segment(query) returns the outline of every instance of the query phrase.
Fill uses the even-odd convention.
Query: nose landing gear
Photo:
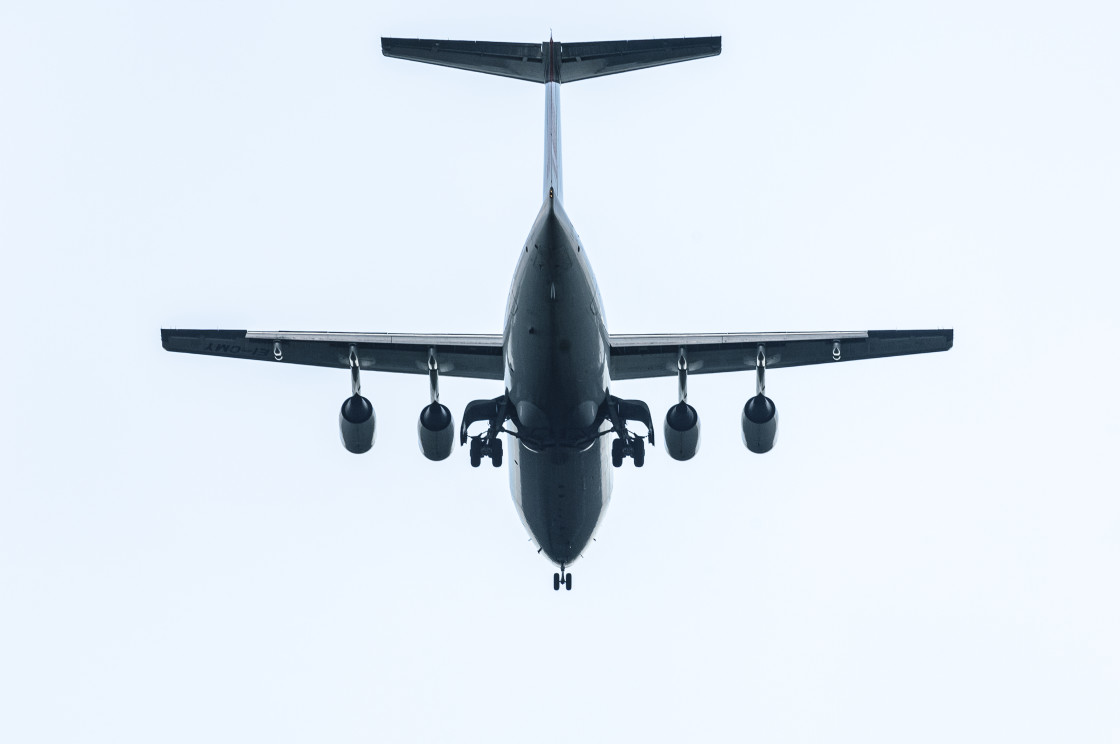
[[[572,577],[570,573],[564,573],[564,567],[561,566],[561,573],[554,573],[553,580],[553,587],[557,592],[562,584],[570,591],[572,587]]]

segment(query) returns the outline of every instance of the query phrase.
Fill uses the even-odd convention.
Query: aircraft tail
[[[716,55],[721,52],[721,36],[710,37],[594,42],[560,44],[551,39],[540,44],[418,39],[382,38],[382,52],[387,56],[546,84],[545,121],[544,199],[562,201],[563,191],[561,158],[559,84]]]
[[[721,52],[721,36],[709,37],[590,42],[563,44],[550,41],[539,44],[419,39],[382,38],[382,51],[385,56],[398,58],[542,83],[554,82],[563,83],[717,55]]]

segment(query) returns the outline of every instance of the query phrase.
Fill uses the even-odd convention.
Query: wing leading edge
[[[441,375],[500,381],[504,376],[501,335],[478,335],[300,332],[263,332],[234,330],[162,329],[162,345],[168,351],[335,368],[349,368],[350,346],[356,347],[362,370],[428,375],[429,351],[435,348]]]
[[[953,346],[953,330],[893,330],[805,333],[767,333],[610,335],[610,374],[612,381],[678,375],[678,357],[682,346],[686,351],[690,374],[754,370],[759,346],[765,346],[766,367],[771,369],[843,361],[945,351]]]

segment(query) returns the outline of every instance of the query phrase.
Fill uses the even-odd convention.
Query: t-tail
[[[559,84],[717,55],[721,52],[721,37],[708,37],[571,43],[564,44],[550,40],[540,44],[419,39],[382,38],[382,51],[387,56],[496,75],[545,84],[546,96],[544,198],[563,200]]]

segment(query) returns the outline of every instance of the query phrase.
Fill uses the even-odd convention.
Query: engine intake
[[[455,424],[453,415],[447,407],[435,401],[421,410],[417,428],[419,446],[422,453],[428,460],[439,461],[447,459],[451,454],[454,447],[455,431]]]
[[[752,452],[761,454],[769,451],[773,448],[776,436],[778,419],[775,405],[772,400],[760,393],[748,400],[744,407],[741,418],[743,440],[746,447]]]
[[[666,415],[663,429],[666,450],[673,459],[680,461],[687,461],[694,457],[698,451],[700,440],[700,422],[697,411],[690,405],[682,401],[669,409]]]
[[[339,419],[340,437],[345,448],[351,453],[358,454],[368,452],[374,444],[376,432],[376,419],[374,409],[370,401],[359,394],[354,394],[343,402],[340,412]]]

